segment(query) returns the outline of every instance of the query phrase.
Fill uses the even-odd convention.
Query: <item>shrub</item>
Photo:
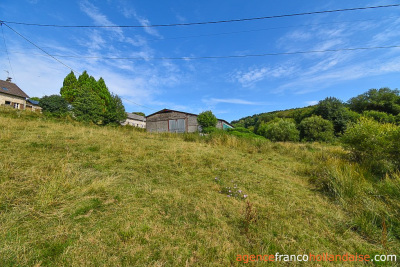
[[[265,135],[264,136],[272,141],[299,141],[299,132],[293,120],[289,119],[278,119],[262,126],[263,127],[263,131],[265,131]]]
[[[396,116],[383,112],[372,110],[367,110],[369,111],[365,111],[361,114],[365,117],[371,118],[379,122],[384,123],[395,123],[396,121]]]
[[[333,123],[327,120],[326,120],[319,116],[312,116],[302,120],[299,126],[300,132],[300,136],[302,140],[311,141],[329,141],[333,139],[334,135],[334,130]]]
[[[60,116],[64,115],[68,112],[69,108],[68,102],[61,96],[59,95],[51,95],[49,96],[45,96],[40,99],[40,106],[41,106],[44,113],[50,114],[54,116]]]
[[[398,170],[400,165],[400,160],[398,156],[400,152],[400,128],[392,124],[382,124],[376,121],[366,118],[360,118],[357,123],[350,124],[341,139],[341,140],[345,147],[351,151],[356,160],[368,166],[372,172],[380,175]]]

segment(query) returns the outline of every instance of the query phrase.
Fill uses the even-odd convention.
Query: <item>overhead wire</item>
[[[74,72],[79,73],[63,62],[55,57],[74,58],[101,59],[110,60],[184,60],[207,59],[220,59],[235,58],[258,57],[269,56],[288,55],[331,52],[365,50],[377,49],[400,48],[400,45],[368,47],[348,48],[306,51],[267,53],[260,54],[238,55],[216,56],[183,57],[100,57],[77,56],[59,55],[52,55],[37,45],[8,25],[6,23],[30,26],[51,27],[74,28],[140,28],[161,27],[184,26],[201,25],[249,21],[269,19],[317,14],[340,12],[381,8],[396,7],[400,6],[400,4],[393,4],[391,5],[386,5],[361,7],[342,9],[308,12],[257,17],[237,19],[199,22],[163,24],[143,25],[66,25],[44,24],[17,22],[0,20],[0,24],[4,25],[28,42],[47,55]],[[155,109],[144,106],[125,98],[120,97],[123,99],[134,104],[148,109],[155,110]],[[220,33],[219,35],[245,32],[247,31],[238,31],[240,32]],[[178,37],[170,39],[175,39],[184,38],[186,37]],[[190,36],[187,38],[196,37],[198,36]],[[256,30],[250,30],[249,32],[254,31],[258,31]],[[272,30],[276,28],[268,28]],[[211,34],[215,36],[219,34]],[[9,60],[10,66],[11,66],[10,58]],[[205,36],[211,36],[209,35],[202,35]],[[8,54],[7,46],[6,49]]]
[[[115,60],[187,60],[210,59],[223,59],[236,58],[259,57],[269,56],[290,55],[302,54],[323,53],[331,52],[350,51],[364,50],[383,49],[400,48],[400,45],[393,45],[391,46],[382,46],[366,47],[344,48],[333,49],[319,50],[297,51],[291,52],[283,52],[269,53],[255,54],[237,55],[215,56],[209,56],[187,57],[113,57],[91,56],[64,55],[51,55],[55,57],[67,58],[90,59]],[[40,55],[42,54],[23,53],[21,54]]]
[[[8,60],[12,74],[15,81],[16,81],[16,79],[12,66],[8,50],[5,37],[3,27],[3,23],[0,22],[0,26],[2,31],[3,41],[4,41],[4,45],[6,52]]]
[[[0,22],[6,23],[23,25],[28,26],[53,27],[68,28],[140,28],[163,27],[185,26],[200,25],[215,24],[226,23],[239,22],[259,20],[280,18],[289,17],[309,15],[318,14],[353,11],[362,10],[373,9],[395,7],[399,7],[400,4],[392,4],[388,5],[370,6],[364,7],[360,7],[340,9],[307,12],[275,15],[268,16],[247,18],[224,20],[211,21],[195,22],[183,23],[161,24],[139,25],[66,25],[48,24],[30,23],[9,21],[5,21],[0,20]]]
[[[138,106],[139,106],[152,110],[157,111],[156,109],[145,106],[137,103],[131,100],[124,98],[120,96],[119,97],[124,100],[132,103]]]
[[[20,33],[15,30],[4,22],[1,23],[25,40],[34,46],[38,49],[40,50],[48,56],[52,58],[64,66],[68,68],[74,72],[79,73],[81,72],[76,71],[72,68],[49,53],[40,47],[24,36]]]

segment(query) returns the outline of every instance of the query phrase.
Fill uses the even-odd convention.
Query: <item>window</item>
[[[4,87],[1,88],[5,91],[8,91],[8,88]]]
[[[19,109],[19,105],[21,104],[17,103],[14,103],[14,105],[13,105],[15,109]]]
[[[11,105],[11,102],[9,101],[5,101],[6,106],[7,105]]]

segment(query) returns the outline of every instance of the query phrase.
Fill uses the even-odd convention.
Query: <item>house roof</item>
[[[1,80],[0,81],[0,93],[8,94],[11,95],[25,98],[29,98],[29,96],[24,92],[15,84],[14,83]]]
[[[145,117],[147,118],[154,115],[162,113],[175,112],[191,115],[195,116],[199,116],[196,114],[185,112],[175,110],[167,109],[163,109],[159,111],[151,114]],[[218,119],[218,120],[223,122],[232,127],[233,129],[233,127],[230,123],[225,120],[221,119]]]
[[[143,116],[131,113],[126,113],[127,115],[127,119],[139,120],[140,121],[144,121],[147,119]]]
[[[34,105],[39,105],[39,101],[31,100],[32,99],[27,99],[27,103],[28,102]]]

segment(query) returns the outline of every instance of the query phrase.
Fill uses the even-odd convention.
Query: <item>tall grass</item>
[[[347,165],[340,147],[314,144],[272,143],[266,140],[255,140],[220,134],[206,136],[144,133],[127,127],[108,127],[88,126],[74,122],[50,120],[41,117],[29,118],[22,113],[0,113],[0,266],[224,266],[237,265],[236,254],[263,254],[346,253],[373,254],[399,253],[400,242],[395,233],[399,192],[397,180],[382,180],[375,184],[357,165]],[[248,195],[245,200],[220,193],[227,184],[234,184]],[[215,182],[216,176],[227,183],[223,185]],[[315,180],[312,185],[309,181],[311,175]],[[354,178],[356,182],[347,181]]]

